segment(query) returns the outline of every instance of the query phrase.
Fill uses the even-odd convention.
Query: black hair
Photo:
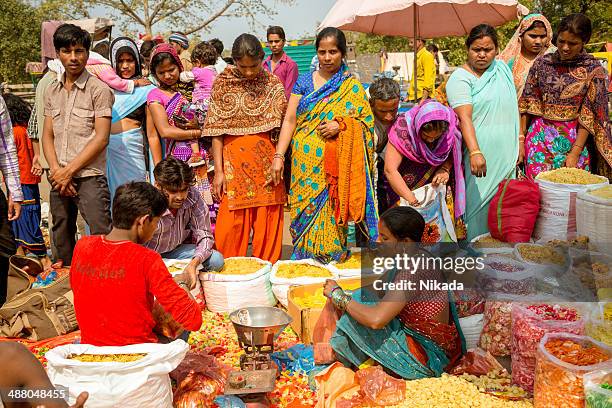
[[[270,26],[267,30],[266,40],[267,39],[268,39],[270,35],[274,35],[272,34],[278,35],[285,42],[286,38],[285,32],[283,28],[279,26]]]
[[[262,47],[260,42],[254,35],[245,33],[237,37],[234,42],[232,48],[232,57],[234,60],[238,60],[244,57],[258,58],[263,59],[265,54]]]
[[[420,131],[423,132],[439,131],[443,134],[447,131],[449,127],[449,123],[447,121],[443,120],[434,120],[427,122],[421,126]]]
[[[193,49],[191,57],[192,62],[199,61],[203,66],[212,65],[216,63],[218,56],[217,52],[214,46],[207,42],[201,42]]]
[[[99,54],[105,58],[110,60],[110,44],[107,42],[100,42],[93,47],[92,51]]]
[[[150,67],[150,71],[157,79],[156,68],[160,65],[165,61],[170,60],[172,63],[177,64],[176,60],[173,57],[170,53],[166,52],[162,52],[157,54],[151,58]]]
[[[122,229],[126,230],[131,229],[135,221],[140,217],[147,215],[152,218],[159,217],[168,209],[168,202],[166,198],[159,190],[149,183],[145,182],[129,182],[118,187],[115,193],[112,205],[112,224],[114,228]]]
[[[438,65],[436,68],[438,75],[439,73],[440,68],[439,66],[441,62],[440,59],[439,53],[439,49],[437,45],[433,43],[429,43],[426,47],[427,50],[432,53]]]
[[[466,48],[469,49],[474,42],[479,39],[487,37],[491,38],[497,50],[499,47],[498,42],[498,38],[497,34],[495,30],[491,25],[485,24],[481,24],[472,28],[468,36],[465,41]]]
[[[425,221],[421,214],[416,210],[410,207],[401,207],[397,206],[387,210],[381,215],[380,219],[394,236],[399,240],[409,239],[415,242],[421,242],[425,227]]]
[[[215,38],[209,41],[209,43],[216,49],[218,54],[221,56],[224,50],[224,45],[222,41],[217,38]]]
[[[139,51],[141,56],[144,60],[149,58],[153,49],[156,45],[155,41],[151,40],[148,40],[143,42],[141,46]]]
[[[376,100],[387,101],[400,98],[400,86],[398,82],[390,78],[380,78],[373,82],[369,88],[370,100],[372,102]]]
[[[569,15],[562,19],[557,30],[556,37],[562,32],[569,32],[581,38],[581,39],[585,44],[589,42],[592,34],[592,24],[590,19],[585,15],[581,13],[575,13]]]
[[[316,37],[315,46],[316,50],[318,50],[320,42],[324,39],[329,37],[333,37],[335,39],[337,48],[339,49],[343,57],[345,57],[347,53],[347,46],[345,34],[337,28],[333,27],[327,27],[320,31]]]
[[[53,40],[54,48],[58,51],[62,48],[67,48],[71,46],[80,45],[89,50],[91,46],[91,37],[89,33],[76,25],[70,24],[63,24],[57,28],[53,36]]]
[[[192,186],[195,182],[195,177],[192,168],[185,162],[173,157],[169,157],[156,164],[154,171],[155,182],[164,188],[176,191],[182,190],[187,186]]]
[[[16,125],[27,126],[31,115],[32,109],[31,105],[23,99],[17,95],[10,93],[2,95],[7,107],[12,125]]]

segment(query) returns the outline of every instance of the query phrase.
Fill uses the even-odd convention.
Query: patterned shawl
[[[457,118],[453,110],[435,101],[428,101],[401,115],[389,131],[389,142],[405,157],[410,161],[422,164],[428,164],[435,167],[442,165],[451,153],[453,157],[455,184],[455,216],[460,217],[465,211],[465,185],[462,167],[462,154],[461,149],[462,137],[458,127]],[[450,123],[447,132],[440,137],[434,149],[430,149],[419,135],[420,130],[423,125],[434,120],[442,120]]]
[[[562,61],[558,52],[546,54],[535,61],[530,71],[523,94],[519,101],[519,109],[521,113],[526,113],[546,119],[556,121],[570,121],[577,118],[579,122],[594,138],[598,151],[608,166],[612,166],[612,141],[608,113],[607,86],[607,76],[605,70],[596,58],[584,52],[571,61]]]
[[[529,61],[521,57],[522,42],[520,37],[537,21],[542,22],[546,30],[547,38],[540,52],[536,58],[546,53],[549,49],[552,39],[553,32],[549,21],[542,15],[538,13],[526,15],[519,25],[506,47],[500,54],[498,58],[502,60],[508,64],[512,70],[515,85],[519,98],[522,93],[529,71],[535,60]]]
[[[216,77],[212,90],[210,102],[203,133],[204,136],[238,135],[256,134],[270,131],[281,127],[282,121],[287,105],[285,90],[279,79],[262,68],[257,77],[250,79],[244,78],[238,69],[230,66]]]

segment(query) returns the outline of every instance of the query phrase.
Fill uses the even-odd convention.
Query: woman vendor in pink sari
[[[389,131],[389,141],[385,155],[385,174],[392,190],[388,191],[389,203],[397,203],[401,197],[414,206],[420,204],[412,191],[430,183],[435,186],[442,184],[451,186],[447,199],[447,204],[454,209],[458,238],[463,238],[465,234],[461,218],[465,211],[465,182],[462,168],[461,135],[458,127],[457,118],[453,110],[433,100],[428,100],[400,116]]]
[[[150,147],[155,165],[165,157],[171,155],[182,161],[189,162],[193,153],[191,145],[193,141],[198,141],[200,153],[204,164],[195,168],[196,178],[196,188],[210,209],[211,223],[215,224],[217,205],[213,202],[211,186],[208,176],[208,152],[210,148],[204,144],[201,130],[195,117],[195,113],[191,108],[190,93],[184,91],[185,87],[180,81],[180,74],[184,69],[177,53],[171,45],[163,43],[156,46],[152,52],[150,68],[152,73],[159,83],[159,87],[150,91],[147,98],[147,102],[156,129],[162,140],[158,143],[150,142]]]

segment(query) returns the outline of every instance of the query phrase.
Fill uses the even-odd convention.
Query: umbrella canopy
[[[412,37],[416,35],[426,38],[467,35],[474,26],[483,23],[498,26],[515,19],[520,15],[528,14],[528,9],[519,4],[517,0],[359,0],[338,0],[324,19],[319,28],[334,27],[346,30],[384,35]],[[416,4],[416,17],[414,8]]]

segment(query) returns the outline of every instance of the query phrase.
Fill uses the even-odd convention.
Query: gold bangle
[[[479,150],[475,150],[471,152],[470,153],[470,157],[472,157],[479,154],[482,155],[484,154]]]

